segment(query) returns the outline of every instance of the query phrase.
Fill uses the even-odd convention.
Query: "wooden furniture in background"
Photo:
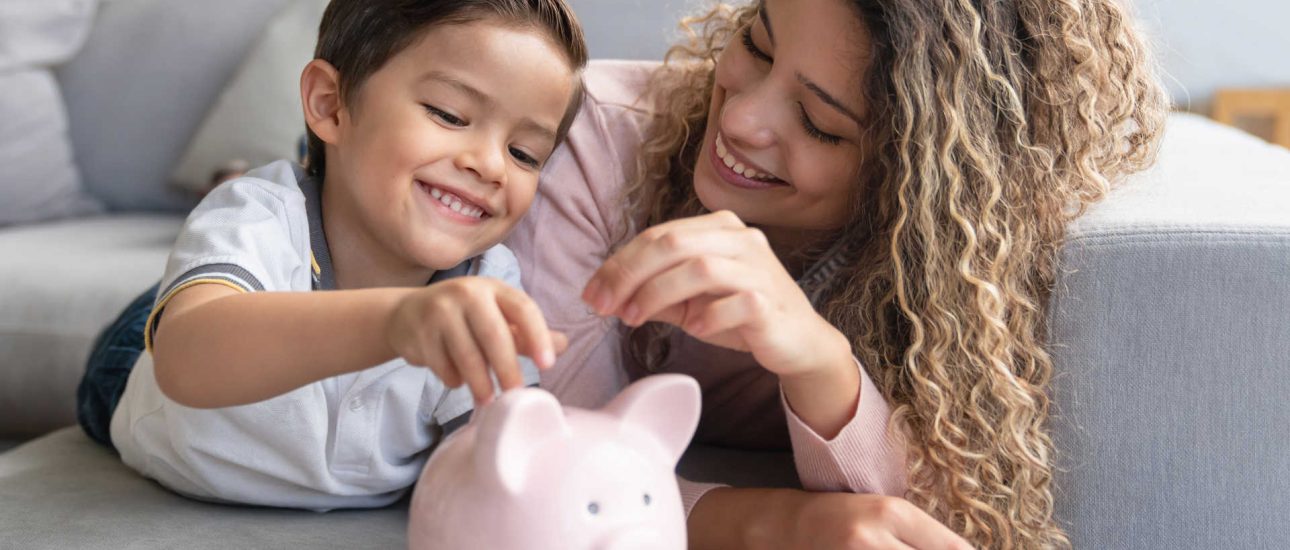
[[[1211,117],[1216,121],[1242,129],[1282,146],[1290,148],[1290,88],[1272,88],[1248,89],[1229,88],[1217,90],[1213,101]]]

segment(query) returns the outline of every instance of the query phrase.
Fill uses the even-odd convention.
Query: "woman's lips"
[[[758,190],[787,186],[789,184],[775,176],[744,163],[726,146],[719,131],[713,141],[713,145],[710,149],[710,158],[714,169],[719,177],[728,183],[739,188]]]

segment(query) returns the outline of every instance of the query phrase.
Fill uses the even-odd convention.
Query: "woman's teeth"
[[[442,191],[438,188],[430,187],[430,194],[434,199],[438,200],[455,212],[474,218],[482,218],[484,212],[481,208],[464,203],[460,198],[453,194]]]
[[[720,134],[718,134],[715,142],[717,154],[721,159],[724,164],[736,173],[750,179],[769,182],[775,182],[780,180],[776,176],[758,171],[739,162],[730,152],[726,146]]]

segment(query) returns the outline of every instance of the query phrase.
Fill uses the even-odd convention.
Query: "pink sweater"
[[[650,113],[637,100],[655,63],[601,61],[592,63],[586,71],[587,98],[564,144],[547,162],[533,207],[506,242],[519,258],[524,285],[543,310],[552,329],[566,333],[571,343],[554,368],[542,374],[542,385],[570,406],[600,407],[642,371],[623,359],[622,332],[615,318],[598,318],[579,298],[584,285],[605,260],[619,233],[625,184],[635,169],[635,158]],[[890,407],[861,367],[862,388],[855,417],[830,441],[819,436],[794,413],[782,396],[775,376],[757,365],[749,355],[707,345],[683,335],[675,340],[662,370],[692,375],[703,389],[703,415],[694,441],[730,447],[792,450],[800,480],[807,490],[861,492],[903,496],[906,485],[903,443],[886,432]],[[680,480],[686,513],[711,485]]]

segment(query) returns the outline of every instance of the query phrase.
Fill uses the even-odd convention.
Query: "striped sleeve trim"
[[[169,301],[181,291],[200,284],[216,284],[228,287],[240,292],[263,291],[264,287],[248,270],[232,264],[212,264],[195,268],[187,272],[171,284],[152,309],[145,324],[144,337],[145,348],[150,354],[153,350],[153,340],[157,326],[157,320]]]

